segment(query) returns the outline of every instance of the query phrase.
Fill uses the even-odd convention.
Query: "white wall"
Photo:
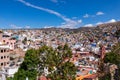
[[[13,75],[17,72],[19,67],[13,67],[15,68],[10,68],[6,69],[6,71],[8,75],[8,77],[13,77]]]

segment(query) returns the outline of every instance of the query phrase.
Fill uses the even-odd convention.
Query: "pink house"
[[[2,33],[0,33],[0,42],[4,45],[8,45],[11,50],[15,49],[15,46],[16,40],[8,36],[5,37],[4,35],[4,38]]]
[[[14,50],[15,48],[15,46],[16,40],[11,38],[12,37],[6,36],[8,35],[4,36],[3,37],[3,33],[0,33],[0,68],[9,67],[9,63],[10,59],[9,54],[10,54],[10,50]]]
[[[9,49],[5,48],[0,48],[0,68],[7,67],[9,66],[9,60],[10,62],[9,54],[9,52],[10,54]]]

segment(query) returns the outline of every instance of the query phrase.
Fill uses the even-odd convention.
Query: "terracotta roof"
[[[47,80],[47,78],[45,76],[41,76],[39,80]]]
[[[84,78],[89,78],[93,79],[97,78],[97,74],[93,74]]]
[[[39,76],[41,77],[37,80],[50,80],[52,79],[48,79],[44,76]]]

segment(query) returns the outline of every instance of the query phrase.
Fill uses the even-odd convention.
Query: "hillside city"
[[[76,29],[62,28],[53,28],[31,29],[4,29],[0,30],[0,80],[120,80],[120,22],[118,21],[119,22],[107,23],[91,27],[81,27]]]

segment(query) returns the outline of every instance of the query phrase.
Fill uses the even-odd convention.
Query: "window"
[[[1,53],[3,53],[3,50],[1,50]]]
[[[3,63],[1,63],[1,66],[3,66]]]
[[[3,59],[3,56],[1,56],[1,59]]]
[[[6,49],[4,49],[4,52],[6,52]]]
[[[5,42],[5,40],[2,41]]]

